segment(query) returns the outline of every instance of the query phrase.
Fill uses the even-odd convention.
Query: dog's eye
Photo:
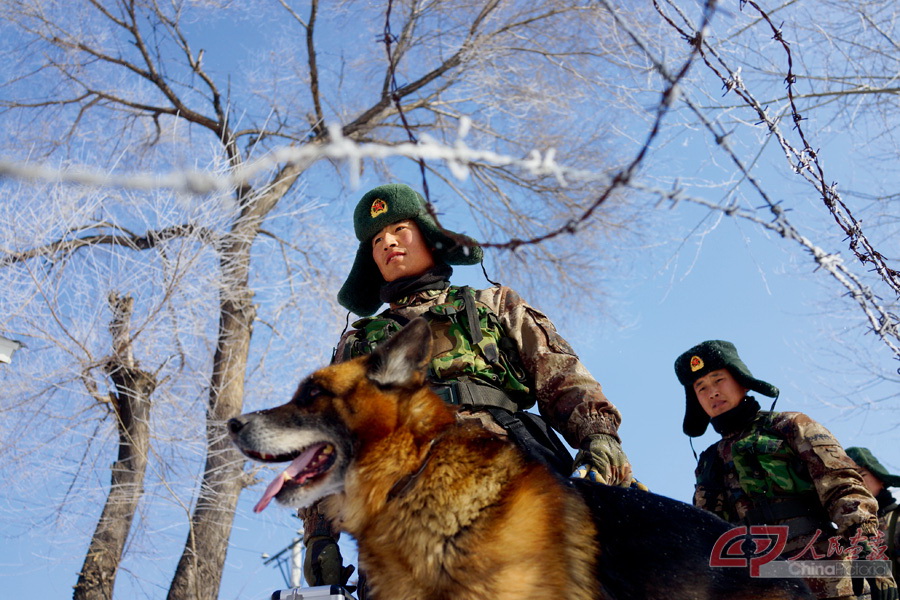
[[[324,389],[314,382],[310,380],[305,380],[299,387],[292,400],[293,403],[303,406],[308,404],[317,398],[327,393]]]

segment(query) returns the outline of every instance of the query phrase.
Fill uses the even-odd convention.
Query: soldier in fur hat
[[[878,515],[880,528],[885,534],[884,542],[887,546],[887,555],[891,560],[893,576],[896,582],[900,576],[900,527],[898,527],[898,516],[900,516],[900,506],[888,488],[893,487],[900,487],[900,475],[892,474],[879,462],[869,449],[861,447],[850,447],[846,449],[847,455],[858,465],[858,469],[868,490],[873,494],[878,504]]]
[[[750,392],[777,399],[779,392],[775,386],[753,376],[730,341],[710,340],[694,346],[675,360],[675,372],[685,391],[686,405],[683,430],[690,438],[702,435],[710,424],[723,438],[701,454],[696,472],[694,505],[714,513],[733,524],[754,525],[784,525],[790,529],[783,556],[809,559],[842,560],[835,552],[834,539],[848,549],[852,545],[849,540],[856,534],[871,538],[878,532],[877,503],[865,486],[854,464],[831,433],[819,423],[802,413],[763,411]],[[817,598],[851,600],[862,592],[862,580],[849,577],[813,577],[805,579]],[[897,598],[897,590],[892,577],[868,579],[873,600]]]
[[[431,326],[434,345],[429,374],[432,389],[447,402],[457,406],[459,419],[474,419],[491,431],[515,441],[525,451],[563,475],[585,477],[613,485],[629,486],[633,480],[629,463],[617,434],[621,416],[568,344],[545,315],[527,304],[515,291],[502,285],[480,290],[450,285],[452,265],[476,265],[484,254],[474,239],[440,228],[429,213],[425,199],[406,184],[387,184],[375,188],[363,195],[354,212],[354,228],[359,244],[351,271],[337,296],[341,305],[361,317],[341,339],[335,351],[335,361],[344,361],[370,352],[415,317],[425,317]],[[313,584],[337,583],[335,531],[313,507],[304,512],[307,547],[307,577]],[[573,463],[570,452],[554,433],[558,431],[570,446],[579,450]],[[541,416],[525,411],[537,403]],[[385,303],[390,308],[372,316]]]

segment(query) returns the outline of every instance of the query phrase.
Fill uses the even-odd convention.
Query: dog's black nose
[[[235,434],[239,432],[243,428],[244,424],[242,421],[237,418],[230,418],[227,424],[229,431]]]

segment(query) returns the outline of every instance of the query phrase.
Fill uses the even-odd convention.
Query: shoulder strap
[[[499,350],[494,342],[483,343],[484,339],[475,302],[475,292],[468,286],[463,286],[460,290],[463,296],[463,302],[466,315],[469,332],[473,345],[481,347],[485,358],[492,365],[497,363],[499,359]]]
[[[377,315],[363,318],[356,321],[351,325],[356,329],[351,334],[349,342],[345,346],[340,360],[345,361],[372,352],[376,346],[375,342],[368,339],[370,331],[369,327],[373,322],[380,321],[384,324],[381,328],[383,333],[378,343],[390,338],[397,331],[409,323],[410,319],[402,315],[393,312],[388,309]]]
[[[474,293],[469,286],[463,286],[461,290],[463,297],[464,308],[466,315],[472,343],[476,345],[480,343],[483,339],[483,335],[481,329],[475,304]]]
[[[702,485],[710,489],[724,489],[724,485],[721,481],[722,475],[723,465],[718,464],[721,462],[718,452],[718,444],[713,444],[701,453],[699,457],[697,471],[697,484]]]
[[[761,433],[771,434],[781,439],[785,439],[785,436],[774,428],[774,419],[779,413],[772,411],[759,411],[759,415],[763,417],[759,422],[756,429]]]

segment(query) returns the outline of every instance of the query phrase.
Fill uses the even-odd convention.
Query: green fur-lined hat
[[[480,263],[484,252],[475,240],[464,235],[465,244],[459,244],[440,229],[427,210],[425,198],[405,184],[387,184],[372,189],[361,198],[354,212],[354,228],[356,236],[360,243],[352,268],[337,297],[341,305],[359,316],[370,316],[382,305],[379,295],[380,287],[386,283],[372,257],[371,241],[375,234],[388,225],[410,218],[417,224],[433,253],[435,260],[451,265],[471,265]]]
[[[890,474],[887,470],[874,456],[869,449],[862,447],[849,447],[845,449],[846,454],[858,465],[869,471],[876,477],[883,482],[886,487],[900,487],[900,475]]]
[[[740,358],[734,345],[728,341],[718,340],[709,340],[695,346],[678,357],[675,362],[675,373],[685,390],[686,408],[683,424],[683,432],[690,437],[698,437],[706,431],[710,419],[698,401],[693,385],[696,380],[709,373],[724,368],[728,370],[739,384],[751,390],[772,398],[778,397],[778,388],[764,381],[755,379],[745,364]]]

